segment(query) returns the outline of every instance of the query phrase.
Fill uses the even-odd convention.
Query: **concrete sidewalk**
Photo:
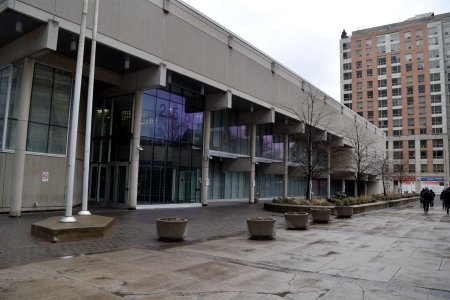
[[[126,227],[133,239],[114,241],[109,250],[117,249],[117,244],[124,243],[122,250],[41,261],[45,255],[34,263],[0,270],[0,299],[221,299],[450,299],[450,217],[439,207],[434,207],[429,214],[424,214],[417,203],[398,208],[380,210],[354,216],[351,220],[336,219],[328,224],[314,224],[306,231],[283,230],[282,215],[278,214],[278,231],[275,241],[248,241],[245,231],[245,217],[252,215],[270,215],[260,207],[241,204],[227,205],[213,205],[207,208],[172,210],[173,215],[190,214],[189,238],[187,242],[174,244],[161,243],[155,240],[153,214],[161,215],[164,211],[126,212],[107,212],[120,214],[115,230]],[[61,247],[70,243],[75,250],[90,246],[86,241],[55,244],[46,243],[38,245]],[[34,249],[38,248],[34,240],[28,245]],[[95,240],[101,244],[112,237]],[[134,243],[141,240],[141,245]],[[112,236],[119,237],[116,232]]]

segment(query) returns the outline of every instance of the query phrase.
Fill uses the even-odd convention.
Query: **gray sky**
[[[339,71],[339,41],[341,33],[344,28],[350,36],[353,31],[403,21],[418,14],[432,12],[439,14],[450,12],[450,0],[379,0],[375,1],[349,0],[345,1],[331,0],[282,0],[182,0],[214,20],[245,40],[309,81],[340,102]]]

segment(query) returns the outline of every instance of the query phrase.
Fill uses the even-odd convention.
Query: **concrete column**
[[[249,203],[252,204],[254,203],[255,191],[256,182],[255,177],[256,154],[256,124],[251,124],[251,154],[250,152],[251,157],[250,178],[250,188],[249,199]]]
[[[356,198],[358,195],[358,188],[356,180],[354,183],[354,194]]]
[[[28,121],[31,98],[34,68],[34,60],[27,57],[24,61],[22,80],[21,85],[21,92],[17,125],[13,171],[13,177],[12,196],[10,206],[10,217],[21,217],[22,196],[25,161],[25,155],[28,126]]]
[[[449,147],[448,139],[444,139],[444,148],[443,152],[444,164],[444,177],[445,175],[444,182],[444,188],[447,188],[449,185],[449,159],[447,151],[448,151]]]
[[[345,180],[344,178],[342,181],[342,192],[345,192],[346,189]]]
[[[286,134],[284,136],[284,154],[283,158],[284,174],[284,181],[283,194],[283,198],[287,198],[288,196],[288,171],[289,151],[289,136],[290,135]]]
[[[130,194],[128,206],[128,209],[136,209],[137,205],[137,197],[139,165],[139,151],[142,149],[140,145],[141,127],[142,104],[143,100],[143,91],[137,91],[135,95],[134,115],[133,134],[131,145],[132,149],[131,150],[130,187]]]
[[[327,199],[331,199],[331,149],[332,148],[328,147],[328,151],[327,166],[328,169],[327,174]]]
[[[202,171],[202,179],[201,194],[201,198],[202,206],[207,206],[208,202],[209,175],[209,158],[210,136],[211,115],[211,111],[204,111],[204,121],[203,144],[203,148]]]

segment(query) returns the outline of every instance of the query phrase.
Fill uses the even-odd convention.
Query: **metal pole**
[[[251,126],[251,161],[250,180],[250,184],[249,203],[251,204],[255,203],[255,196],[256,180],[255,176],[256,160],[256,124],[251,123],[253,124],[249,125]]]
[[[256,154],[256,125],[254,124],[253,115],[253,107],[252,105],[250,110],[251,114],[251,121],[250,126],[251,142],[250,159],[251,157],[250,180],[249,202],[251,204],[255,203],[255,189],[256,183],[255,176]]]
[[[92,35],[91,55],[90,60],[89,80],[88,89],[88,98],[87,102],[85,136],[84,158],[83,181],[82,209],[77,215],[92,215],[88,210],[88,196],[89,176],[90,154],[91,131],[92,123],[93,92],[94,92],[95,67],[96,51],[96,42],[98,19],[98,14],[99,4],[100,0],[95,0],[94,21]]]
[[[287,199],[288,197],[288,182],[289,178],[288,173],[289,150],[289,136],[290,135],[286,134],[284,136],[284,146],[283,165],[283,173],[284,178],[283,183],[283,198]]]
[[[82,72],[84,51],[85,35],[85,31],[88,7],[88,0],[83,0],[83,6],[81,22],[76,68],[75,85],[71,114],[71,120],[68,165],[67,172],[66,195],[66,205],[65,216],[61,218],[60,223],[68,223],[77,222],[76,218],[72,216],[73,194],[74,183],[75,167],[76,148],[78,125],[79,109],[81,89]]]
[[[327,200],[331,199],[331,146],[329,146],[328,149],[327,166],[328,170],[327,175]]]

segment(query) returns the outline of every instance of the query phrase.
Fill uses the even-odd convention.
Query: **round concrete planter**
[[[180,241],[184,240],[187,234],[187,224],[188,220],[184,218],[176,217],[167,217],[165,218],[158,218],[156,224],[157,233],[160,240],[167,241]]]
[[[309,224],[309,214],[304,212],[288,212],[284,214],[285,218],[285,227],[289,229],[307,229]]]
[[[261,240],[273,240],[276,234],[276,230],[275,226],[276,220],[272,218],[268,217],[255,217],[247,219],[247,223],[248,233],[250,239]]]
[[[328,223],[331,217],[331,209],[325,208],[311,208],[310,212],[312,217],[313,222],[318,223]]]
[[[336,206],[335,209],[336,217],[341,218],[348,218],[352,217],[353,213],[353,207],[349,206]]]

